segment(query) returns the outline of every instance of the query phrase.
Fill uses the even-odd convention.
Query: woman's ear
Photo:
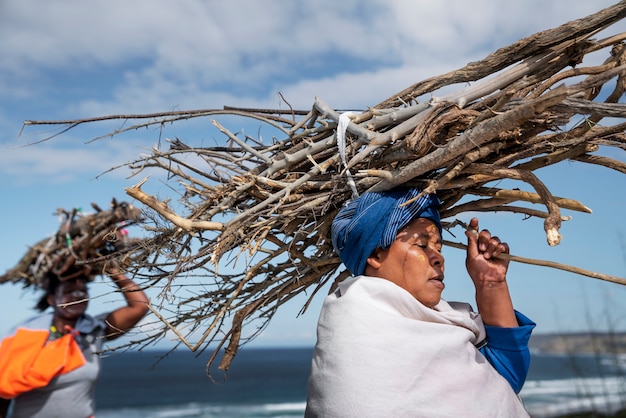
[[[385,250],[380,249],[382,248],[377,248],[367,260],[366,271],[368,268],[379,269],[381,265],[384,258],[384,256]]]
[[[54,295],[50,294],[47,297],[47,299],[48,305],[54,308],[56,308],[56,304]]]

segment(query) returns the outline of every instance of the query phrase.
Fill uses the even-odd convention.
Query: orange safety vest
[[[15,333],[0,342],[0,398],[11,399],[30,390],[46,386],[54,377],[71,371],[85,364],[85,359],[80,348],[71,332],[53,341],[48,341],[49,334],[48,330],[33,330],[19,327]]]

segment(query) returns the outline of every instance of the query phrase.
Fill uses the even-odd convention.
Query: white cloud
[[[0,164],[4,176],[15,179],[14,184],[28,186],[38,182],[60,184],[81,178],[92,179],[113,167],[137,158],[138,154],[137,143],[130,145],[113,141],[105,141],[96,145],[84,145],[77,137],[72,138],[57,138],[50,141],[32,146],[10,148],[0,153]],[[115,177],[123,177],[129,175],[127,170],[111,173]]]
[[[122,113],[144,113],[177,109],[219,108],[225,105],[245,107],[286,107],[277,94],[281,93],[293,108],[309,109],[316,97],[339,109],[371,107],[418,81],[456,69],[522,37],[586,15],[611,4],[608,0],[597,2],[558,0],[517,2],[444,0],[436,2],[399,0],[367,2],[326,0],[311,2],[245,1],[215,2],[198,0],[181,2],[149,1],[124,2],[117,0],[102,2],[7,0],[0,4],[0,53],[4,57],[0,64],[0,91],[14,102],[0,107],[0,124],[5,132],[18,132],[22,120],[44,115],[43,119],[72,118]],[[3,166],[6,174],[25,176],[23,167],[34,167],[29,173],[63,180],[70,162],[72,170],[105,170],[108,158],[101,158],[102,153],[131,158],[138,151],[127,144],[67,148],[56,138],[52,143],[22,151],[12,151]],[[145,131],[136,137],[145,138]]]
[[[608,0],[597,2],[559,0],[550,2],[535,0],[515,3],[484,0],[469,2],[453,0],[435,2],[398,0],[386,2],[324,1],[287,3],[274,1],[254,2],[241,0],[228,2],[192,1],[181,2],[149,1],[122,2],[118,1],[79,3],[73,1],[39,2],[32,0],[9,0],[4,3],[0,23],[0,38],[9,40],[0,44],[0,68],[10,79],[19,80],[25,77],[40,83],[47,82],[36,74],[51,71],[76,74],[75,82],[93,90],[92,97],[72,103],[75,110],[156,111],[178,106],[214,107],[242,102],[271,100],[278,91],[298,92],[295,102],[311,101],[320,90],[338,91],[345,98],[345,86],[355,87],[361,103],[372,105],[405,87],[400,82],[415,83],[423,74],[433,75],[460,67],[520,38],[588,14],[610,4]],[[23,85],[16,83],[2,87],[10,93],[24,97]],[[345,82],[352,77],[373,81],[374,89]],[[97,88],[106,89],[98,95]]]

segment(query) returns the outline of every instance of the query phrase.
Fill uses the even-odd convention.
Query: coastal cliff
[[[532,335],[529,345],[532,352],[548,354],[570,354],[574,353],[581,354],[626,354],[626,332],[612,333],[586,332],[580,332],[576,333],[562,333],[536,334]]]

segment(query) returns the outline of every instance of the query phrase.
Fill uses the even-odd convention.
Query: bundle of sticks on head
[[[78,208],[70,210],[58,209],[56,214],[60,220],[60,226],[58,232],[41,240],[29,248],[16,265],[0,277],[0,283],[9,282],[21,282],[26,286],[47,287],[47,276],[50,272],[62,280],[72,278],[78,275],[86,276],[91,280],[98,275],[105,274],[109,269],[120,268],[120,264],[128,264],[132,248],[141,241],[129,236],[126,227],[141,220],[141,210],[131,204],[113,199],[109,209],[103,211],[97,204],[91,203],[95,212],[87,213]]]
[[[225,139],[225,145],[208,147],[177,139],[169,140],[169,150],[158,149],[128,165],[137,175],[151,169],[162,173],[177,191],[178,209],[171,200],[146,193],[148,177],[125,192],[146,206],[156,226],[143,248],[145,255],[136,273],[147,268],[151,283],[162,283],[168,295],[176,300],[176,310],[169,318],[162,314],[162,337],[171,331],[193,351],[217,342],[210,364],[220,349],[227,345],[220,367],[227,370],[239,346],[258,333],[281,305],[306,291],[310,301],[327,282],[341,280],[347,276],[333,250],[330,237],[330,223],[343,203],[364,192],[386,190],[402,185],[417,186],[426,193],[436,193],[442,201],[441,216],[446,227],[453,223],[453,217],[465,212],[506,211],[542,219],[548,245],[559,244],[561,222],[568,219],[560,210],[591,212],[585,205],[574,199],[553,195],[536,170],[572,160],[626,173],[626,163],[610,157],[612,149],[625,149],[626,106],[618,101],[624,93],[626,70],[625,33],[606,33],[626,16],[626,1],[592,15],[530,36],[459,69],[415,83],[374,106],[356,111],[340,111],[317,99],[310,110],[292,110],[287,100],[285,110],[234,108],[179,111],[138,115],[115,115],[72,121],[26,121],[26,125],[58,123],[66,127],[109,119],[122,119],[126,125],[108,136],[152,125],[162,127],[189,119],[210,117]],[[229,130],[218,121],[224,114],[263,125],[275,132],[271,142]],[[176,290],[188,284],[192,292],[186,296]],[[243,326],[250,323],[253,334],[242,336]]]

